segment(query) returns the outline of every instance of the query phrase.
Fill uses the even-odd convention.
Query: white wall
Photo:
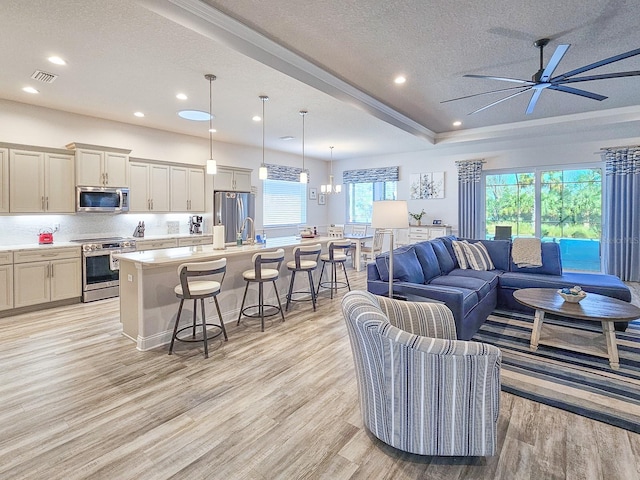
[[[527,126],[516,125],[513,129],[497,128],[480,129],[452,134],[435,145],[425,146],[425,150],[401,154],[386,155],[334,162],[335,177],[340,182],[344,170],[390,166],[400,166],[400,180],[398,186],[398,198],[408,200],[409,212],[419,212],[422,208],[426,212],[422,222],[430,224],[433,219],[439,219],[457,229],[457,199],[458,193],[456,160],[485,159],[484,171],[536,166],[550,166],[601,162],[599,152],[601,148],[625,145],[640,145],[640,113],[629,114],[628,109],[619,109],[618,113],[610,110],[611,115],[602,118],[578,119],[560,124],[553,122],[527,122]],[[445,199],[409,200],[409,174],[444,170],[445,174]],[[345,194],[331,198],[329,220],[336,223],[345,223]]]
[[[66,144],[74,142],[130,149],[133,157],[192,164],[204,165],[209,155],[208,139],[184,135],[39,107],[4,100],[0,100],[0,142],[59,148],[65,148]],[[179,219],[182,233],[188,232],[188,213],[157,215],[132,213],[120,215],[0,215],[0,245],[32,243],[37,240],[36,234],[41,228],[61,224],[61,231],[54,236],[57,241],[64,241],[79,237],[110,235],[131,235],[138,221],[145,220],[147,231],[150,235],[167,233],[166,221]],[[252,185],[257,188],[256,203],[256,230],[262,230],[262,189],[258,174],[258,168],[262,160],[262,152],[259,148],[214,142],[214,157],[220,165],[248,168],[252,169]],[[328,166],[325,161],[306,157],[306,163],[312,182],[310,186],[317,186],[328,176]],[[322,226],[327,223],[327,207],[318,205],[316,201],[308,201],[308,224]],[[300,156],[280,152],[266,151],[265,162],[301,167]],[[213,177],[207,176],[207,218],[211,219]]]

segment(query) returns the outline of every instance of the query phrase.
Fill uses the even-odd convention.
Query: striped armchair
[[[501,352],[497,347],[477,342],[456,340],[455,324],[452,313],[444,304],[393,300],[361,291],[353,291],[343,296],[342,307],[349,334],[356,369],[362,418],[365,425],[380,440],[403,451],[424,455],[453,456],[493,456],[496,448],[496,427],[499,410]]]

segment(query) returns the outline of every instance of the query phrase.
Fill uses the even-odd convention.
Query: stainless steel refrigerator
[[[214,225],[225,225],[225,243],[236,242],[237,235],[247,216],[255,221],[255,194],[246,192],[220,191],[214,192]],[[243,242],[247,240],[247,234],[250,229],[248,224],[242,233]]]

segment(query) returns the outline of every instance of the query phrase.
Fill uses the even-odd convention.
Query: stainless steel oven
[[[117,237],[109,238],[85,240],[76,240],[83,243],[82,248],[82,302],[88,302],[119,296],[119,268],[118,261],[113,258],[113,254],[135,251],[135,240]]]

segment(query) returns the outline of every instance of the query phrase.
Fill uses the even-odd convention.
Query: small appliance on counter
[[[202,234],[202,229],[203,217],[198,215],[194,215],[189,218],[189,230],[190,234]]]
[[[145,223],[144,221],[140,221],[137,226],[135,230],[134,229],[133,237],[139,238],[143,238],[144,237],[145,227]]]
[[[53,244],[53,230],[49,228],[45,228],[40,230],[38,236],[39,244]]]

